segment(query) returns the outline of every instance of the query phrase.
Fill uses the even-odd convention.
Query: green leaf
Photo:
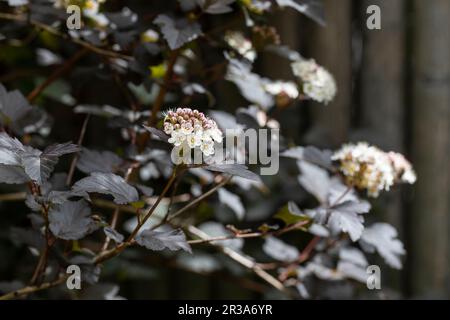
[[[151,73],[151,77],[154,78],[160,79],[164,77],[166,73],[167,69],[167,67],[165,63],[160,63],[162,64],[151,66],[149,66],[149,69]]]
[[[300,211],[295,203],[291,202],[290,202],[284,206],[278,211],[274,217],[275,218],[281,220],[287,225],[291,225],[297,223],[301,221],[307,221],[311,220],[311,218]]]
[[[134,201],[136,202],[131,202],[130,204],[133,208],[138,209],[140,209],[144,207],[145,206],[145,202],[143,201]]]

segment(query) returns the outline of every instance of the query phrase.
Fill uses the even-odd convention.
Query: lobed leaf
[[[248,169],[245,165],[237,164],[212,164],[201,167],[207,170],[218,172],[226,173],[235,176],[240,176],[240,177],[259,182],[261,181],[260,177],[256,174],[249,170]]]
[[[146,229],[139,233],[136,237],[136,242],[140,245],[154,251],[161,251],[165,249],[168,249],[172,251],[176,251],[181,249],[190,253],[192,253],[192,250],[190,246],[187,242],[184,232],[180,229],[165,231],[154,230]]]
[[[315,196],[317,200],[321,203],[327,203],[327,197],[330,187],[331,182],[329,175],[327,171],[317,166],[304,161],[298,161],[297,163],[301,173],[298,179],[301,186],[310,193]]]
[[[111,173],[106,173],[94,172],[89,176],[78,181],[73,185],[72,190],[74,194],[83,196],[92,192],[111,195],[114,199],[114,202],[118,204],[125,204],[137,201],[139,200],[139,198],[137,190],[126,182],[122,177]]]
[[[124,236],[116,230],[108,226],[106,227],[104,227],[103,230],[106,236],[113,240],[117,243],[122,243],[124,239]]]
[[[218,190],[218,194],[220,202],[221,202],[233,210],[239,220],[243,220],[245,213],[245,209],[240,198],[238,196],[231,192],[223,188],[222,188]]]
[[[22,162],[25,171],[30,178],[40,184],[44,183],[49,177],[58,161],[60,156],[78,151],[81,149],[76,145],[69,142],[61,144],[55,144],[48,147],[42,152],[39,150],[26,146],[21,154]]]
[[[361,246],[368,252],[373,252],[376,250],[384,259],[387,264],[393,268],[397,269],[401,269],[402,267],[400,256],[406,253],[402,242],[396,238],[397,236],[397,230],[389,224],[385,223],[376,223],[366,229],[362,234],[360,241]]]
[[[199,37],[202,33],[200,25],[198,23],[189,21],[187,19],[183,19],[175,20],[164,14],[160,14],[155,18],[154,23],[159,26],[164,37],[167,41],[171,50],[177,49],[181,47],[187,43],[192,41]]]
[[[77,168],[81,171],[87,174],[90,174],[94,172],[111,173],[116,171],[123,161],[119,156],[112,152],[108,151],[100,151],[90,150],[84,147],[80,154],[80,156],[77,162]]]
[[[16,90],[8,92],[0,83],[0,124],[8,125],[24,117],[32,108],[27,100],[20,91]]]
[[[262,248],[265,253],[269,256],[277,260],[285,262],[291,262],[297,260],[300,254],[296,247],[289,245],[278,239],[271,236],[266,238]]]
[[[77,240],[82,238],[96,229],[96,225],[91,216],[91,210],[87,203],[83,199],[78,201],[67,201],[60,205],[56,206],[50,210],[48,218],[50,223],[49,228],[56,237],[66,240]]]
[[[364,218],[360,214],[367,213],[370,209],[370,204],[365,201],[346,201],[330,208],[330,214],[327,226],[332,230],[336,232],[341,231],[349,234],[352,241],[357,241],[361,236],[364,229],[364,224],[363,226]]]

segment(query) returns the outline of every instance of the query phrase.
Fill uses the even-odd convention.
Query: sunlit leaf
[[[172,251],[176,251],[181,249],[188,252],[192,252],[191,246],[187,243],[186,238],[184,233],[181,229],[177,229],[166,231],[152,230],[148,229],[144,230],[136,236],[136,242],[142,246],[154,251],[160,251],[166,249],[168,249]]]
[[[319,167],[304,161],[298,161],[297,163],[301,173],[298,179],[301,186],[310,193],[316,197],[319,202],[323,203],[327,203],[327,196],[329,191],[330,185],[330,178],[328,173],[323,169]]]
[[[224,204],[233,210],[239,220],[243,220],[245,213],[245,209],[242,203],[242,202],[238,196],[223,188],[222,188],[218,190],[218,192],[219,200]]]
[[[392,226],[386,223],[375,223],[364,231],[361,237],[360,243],[365,250],[369,252],[377,251],[384,259],[388,265],[396,269],[401,269],[402,265],[400,257],[406,253],[402,242],[397,237],[397,230]]]
[[[291,262],[297,260],[300,254],[296,247],[289,245],[278,239],[271,236],[266,238],[262,248],[267,255],[277,260],[285,262]]]
[[[349,234],[352,241],[357,241],[361,236],[364,229],[364,224],[363,226],[364,219],[361,214],[367,213],[370,209],[370,204],[365,201],[355,202],[357,201],[347,201],[335,206],[330,209],[330,214],[328,222],[328,227],[336,232],[341,231]]]

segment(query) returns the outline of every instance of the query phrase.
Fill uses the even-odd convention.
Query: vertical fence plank
[[[326,15],[327,27],[314,26],[312,29],[312,34],[308,36],[311,43],[311,56],[315,58],[318,63],[326,67],[334,76],[336,80],[338,88],[338,93],[333,102],[326,106],[316,104],[312,103],[314,126],[319,126],[320,135],[326,139],[328,144],[336,146],[347,140],[349,126],[350,124],[350,110],[352,97],[351,64],[351,34],[352,12],[352,0],[324,0]]]
[[[373,3],[381,8],[382,16],[382,30],[367,30],[363,17],[363,50],[361,70],[361,123],[364,128],[369,131],[369,137],[383,149],[403,151],[404,136],[403,131],[404,108],[405,46],[405,0],[392,0],[388,1],[378,0],[364,0],[362,8],[364,18],[366,15],[366,8]]]
[[[298,51],[300,48],[300,44],[302,33],[300,26],[302,16],[297,11],[286,9],[275,12],[270,19],[270,23],[277,31],[282,45],[286,45],[292,49]],[[260,65],[261,69],[261,73],[275,79],[279,78],[284,79],[294,79],[290,65],[286,59],[273,54],[268,54],[265,52],[261,52],[261,61]]]
[[[303,16],[295,10],[289,9],[276,11],[270,18],[269,24],[275,28],[280,38],[281,44],[287,46],[293,50],[301,52],[301,44],[303,33],[301,26]],[[291,66],[291,62],[286,59],[275,54],[264,51],[260,53],[257,62],[257,71],[273,80],[282,79],[295,81],[295,77],[292,72]],[[272,115],[285,125],[282,129],[284,134],[297,140],[301,133],[301,124],[302,118],[301,114],[303,111],[299,102],[297,102],[282,110],[275,111]]]
[[[406,40],[405,21],[405,0],[363,0],[360,9],[363,42],[362,59],[360,69],[360,126],[364,129],[363,139],[374,144],[385,150],[393,150],[399,152],[404,152],[404,129],[405,59]],[[399,187],[385,194],[377,202],[377,208],[380,212],[380,218],[396,227],[403,239],[403,226],[401,193]],[[368,16],[366,10],[371,5],[378,5],[381,10],[381,30],[369,30],[366,25]],[[385,282],[390,288],[401,289],[401,280],[397,272],[387,274]]]
[[[448,202],[449,188],[449,148],[450,138],[449,134],[450,98],[449,87],[450,65],[450,38],[448,33],[450,21],[450,2],[446,0],[414,0],[414,39],[413,94],[413,130],[412,135],[413,161],[418,173],[418,181],[415,187],[415,191],[411,214],[410,234],[411,244],[410,248],[411,286],[412,292],[415,296],[434,297],[445,297],[447,289],[447,279],[449,271],[448,252],[448,216],[449,206]]]

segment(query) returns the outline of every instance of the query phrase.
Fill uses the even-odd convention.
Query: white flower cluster
[[[269,81],[268,83],[264,84],[264,87],[265,91],[272,95],[277,96],[283,94],[290,98],[291,99],[296,99],[299,95],[298,89],[295,83],[288,81],[282,81],[276,80],[278,81]]]
[[[242,56],[252,62],[256,59],[256,51],[254,50],[252,42],[244,36],[241,32],[237,31],[227,31],[224,37],[225,42],[232,48],[238,52]]]
[[[402,182],[411,184],[415,183],[417,178],[411,164],[401,153],[390,152],[387,154],[392,164],[394,171],[396,174],[396,179]]]
[[[186,145],[191,149],[199,147],[205,156],[208,156],[214,154],[214,142],[221,143],[223,139],[222,133],[215,121],[207,117],[201,112],[187,108],[177,108],[176,111],[168,111],[164,119],[164,132],[170,136],[168,142],[176,146]]]
[[[349,144],[345,145],[339,150],[333,154],[332,160],[339,161],[339,169],[343,174],[348,184],[360,189],[366,189],[369,196],[373,197],[377,197],[380,191],[384,190],[388,191],[396,183],[403,182],[413,184],[417,178],[410,163],[401,154],[393,152],[385,152],[364,142],[354,144]]]
[[[324,68],[316,63],[314,59],[308,60],[301,60],[293,62],[291,65],[294,75],[298,77],[301,80],[302,84],[303,93],[310,98],[318,102],[327,104],[333,100],[337,92],[337,88],[336,83],[332,75]]]

